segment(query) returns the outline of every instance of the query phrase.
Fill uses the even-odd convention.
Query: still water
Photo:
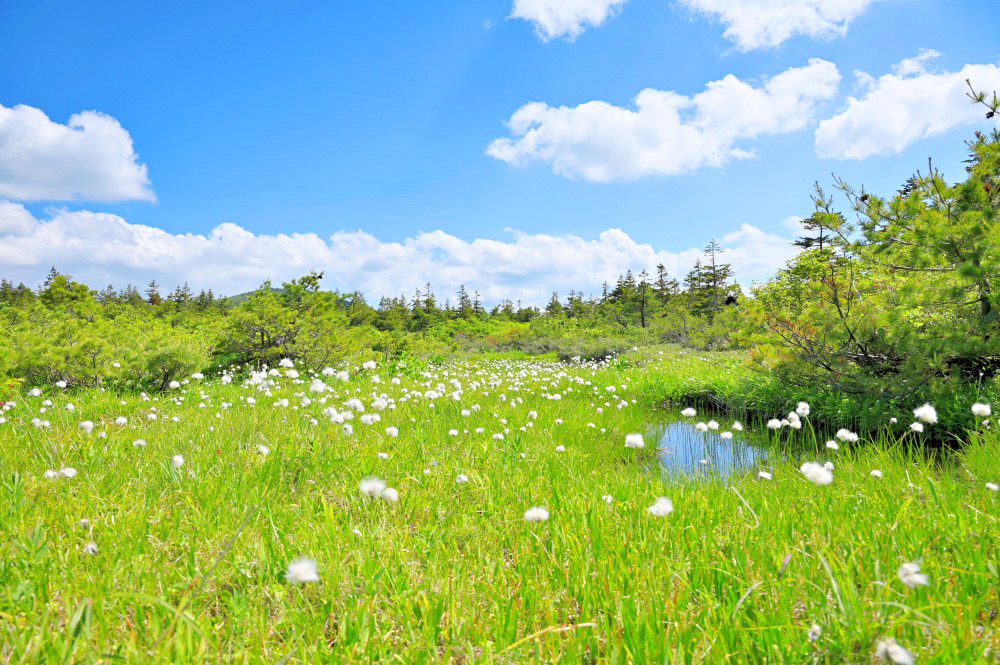
[[[763,445],[755,445],[753,435],[746,432],[735,431],[731,440],[720,438],[721,433],[727,431],[731,421],[720,419],[720,430],[702,433],[696,430],[693,422],[687,420],[664,422],[652,426],[646,435],[647,445],[655,441],[660,467],[665,471],[690,475],[709,474],[724,476],[767,467],[768,452]]]

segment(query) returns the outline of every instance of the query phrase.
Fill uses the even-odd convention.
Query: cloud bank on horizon
[[[608,229],[593,239],[509,230],[510,242],[480,238],[468,241],[440,231],[420,233],[401,242],[385,242],[364,231],[339,231],[325,238],[315,233],[254,234],[233,223],[222,223],[207,234],[172,234],[154,227],[130,223],[119,216],[101,212],[53,210],[48,218],[38,219],[21,204],[0,200],[0,262],[7,278],[37,285],[51,265],[96,289],[110,283],[120,288],[129,282],[141,287],[154,278],[166,289],[187,282],[193,287],[231,295],[255,289],[267,278],[279,283],[316,270],[325,272],[324,287],[363,292],[370,301],[383,296],[411,295],[429,281],[440,298],[454,297],[460,285],[480,293],[485,303],[494,304],[504,299],[521,300],[525,304],[544,305],[554,289],[564,296],[572,289],[599,295],[604,282],[612,283],[627,270],[652,272],[661,263],[675,277],[683,276],[702,253],[698,248],[669,253],[638,242],[619,228]],[[721,238],[724,259],[733,265],[736,278],[745,284],[766,277],[796,253],[787,238],[745,224]]]

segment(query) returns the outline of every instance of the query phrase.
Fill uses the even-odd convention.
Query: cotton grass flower
[[[524,512],[524,520],[528,522],[541,522],[549,519],[549,513],[547,509],[543,507],[532,507]]]
[[[773,477],[771,473],[766,471],[759,471],[757,475],[759,479],[771,481]]]
[[[800,468],[800,472],[811,482],[817,485],[827,485],[831,483],[833,479],[832,471],[815,462],[806,462]]]
[[[174,380],[169,382],[168,387],[169,389],[174,390],[179,389],[181,384],[178,381]]]
[[[359,487],[362,495],[372,498],[377,498],[387,487],[386,482],[377,477],[371,476],[362,479],[359,484]]]
[[[841,442],[850,443],[857,443],[860,437],[855,433],[841,427],[836,433],[835,438],[839,439]]]
[[[820,638],[822,634],[822,630],[820,626],[814,623],[810,628],[807,634],[808,642],[815,642]]]
[[[468,482],[469,480],[468,476],[464,474],[458,474],[455,480],[456,484],[463,484]]]
[[[915,418],[920,421],[927,424],[934,424],[937,422],[938,418],[936,410],[933,406],[926,402],[924,405],[914,409],[913,413]]]
[[[913,422],[910,426],[910,430],[916,433],[924,433],[924,427],[923,423],[919,422]]]
[[[734,421],[734,422],[730,428],[734,431],[742,431],[743,429],[743,425],[738,421]]]
[[[291,583],[296,585],[301,584],[319,582],[319,579],[316,562],[310,559],[302,557],[291,561],[288,565],[285,577]]]
[[[91,421],[87,420],[88,421],[83,421],[79,423],[79,429],[88,435],[91,434],[95,424]]]
[[[703,433],[707,432],[709,428],[707,424],[703,422],[699,422],[695,424],[695,429],[699,432]]]
[[[171,459],[171,464],[174,469],[180,469],[184,462],[185,461],[183,455],[177,454],[179,455],[174,455]]]
[[[397,490],[391,487],[387,487],[379,493],[379,498],[389,503],[397,503],[399,496]]]
[[[974,403],[971,408],[972,414],[978,417],[989,417],[992,413],[990,404],[980,403]]]
[[[1000,489],[1000,485],[991,482],[987,482],[985,485],[986,489],[990,490],[991,491],[996,492]]]
[[[625,448],[638,449],[644,448],[645,444],[642,434],[638,433],[626,434],[625,441]]]
[[[874,469],[870,471],[870,477],[878,478],[882,478],[883,474],[881,470]]]
[[[268,447],[266,445],[260,444],[257,448],[257,452],[262,456],[266,456],[268,455],[270,451]]]
[[[660,497],[648,508],[648,512],[654,516],[659,517],[665,517],[673,511],[673,505],[671,500],[666,497]]]
[[[825,445],[827,449],[833,450],[837,450],[839,449],[839,445],[834,441],[832,440],[828,440]]]
[[[795,412],[798,416],[803,417],[803,418],[809,416],[810,412],[810,405],[804,401],[800,401],[797,405]]]
[[[96,543],[92,542],[87,542],[83,547],[83,553],[90,555],[97,555],[98,549]]]
[[[897,576],[907,587],[912,588],[919,586],[924,586],[928,585],[928,575],[920,573],[920,564],[913,562],[908,562],[902,564],[897,571]]]
[[[133,442],[132,446],[136,448],[145,447],[147,442],[143,439],[137,439]]]
[[[774,418],[768,420],[766,425],[768,429],[774,430],[778,430],[782,428],[782,421],[778,419]]]
[[[698,412],[693,408],[689,407],[684,409],[680,412],[682,416],[688,418],[692,418],[696,416]]]
[[[733,434],[734,433],[726,431],[728,432],[723,432],[719,435],[721,439],[726,440],[730,440],[733,438]]]
[[[878,641],[876,648],[876,656],[882,661],[895,663],[897,665],[913,665],[914,659],[911,653],[906,649],[900,645],[892,637],[888,637]]]

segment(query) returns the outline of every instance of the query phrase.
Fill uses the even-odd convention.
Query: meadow
[[[926,410],[904,415],[856,441],[812,425],[821,413],[790,401],[773,430],[761,419],[734,424],[741,414],[706,412],[702,404],[666,404],[666,398],[736,371],[719,358],[667,350],[627,353],[605,362],[564,362],[497,355],[456,356],[440,362],[377,362],[324,369],[279,363],[263,372],[239,366],[178,381],[161,394],[52,386],[12,393],[0,417],[0,662],[213,662],[278,663],[338,662],[829,663],[995,663],[998,657],[999,436],[973,412],[958,452],[924,451],[911,420],[932,431],[936,424]],[[710,460],[696,476],[660,471],[653,424],[680,419],[695,425],[711,446],[732,446],[749,437],[770,447],[768,460],[726,476],[713,470]]]

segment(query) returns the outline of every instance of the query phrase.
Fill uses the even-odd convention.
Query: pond
[[[646,436],[650,443],[655,441],[657,460],[664,471],[689,475],[706,474],[726,476],[760,468],[767,465],[768,453],[765,445],[756,445],[752,434],[734,430],[732,439],[723,439],[720,434],[727,431],[731,421],[720,419],[720,429],[716,431],[701,432],[696,429],[694,421],[682,420],[665,421],[651,426]]]

